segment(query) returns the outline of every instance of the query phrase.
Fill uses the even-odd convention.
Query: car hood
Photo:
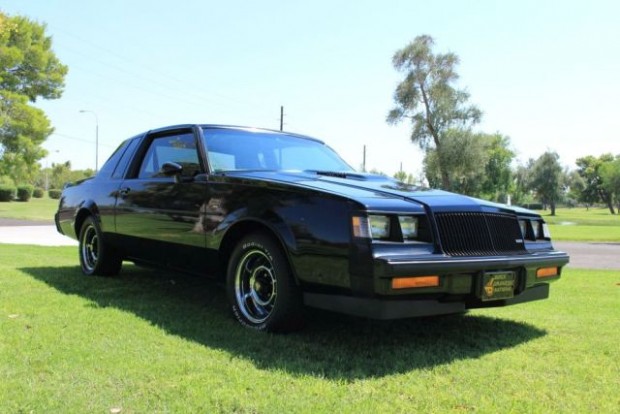
[[[236,171],[225,173],[225,176],[279,183],[320,191],[348,198],[359,203],[372,210],[392,210],[400,207],[417,210],[427,207],[436,212],[445,211],[495,211],[512,212],[524,214],[535,214],[534,212],[517,207],[494,203],[450,192],[401,183],[393,179],[383,176],[362,173],[322,172],[302,171],[298,172],[280,171]]]

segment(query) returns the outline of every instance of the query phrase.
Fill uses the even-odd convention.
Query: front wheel
[[[247,326],[258,330],[276,332],[283,332],[298,329],[302,324],[302,304],[300,291],[292,277],[289,265],[280,246],[270,237],[261,233],[245,236],[235,247],[228,266],[227,279],[227,290],[233,313],[239,322]]]
[[[79,255],[82,272],[87,275],[113,276],[119,274],[122,264],[122,258],[114,248],[104,243],[101,230],[93,218],[89,216],[84,221],[80,230],[79,243]]]

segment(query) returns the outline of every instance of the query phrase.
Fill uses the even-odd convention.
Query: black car
[[[58,231],[79,241],[79,256],[82,269],[86,275],[118,275],[123,260],[220,278],[225,282],[233,313],[240,322],[258,330],[283,331],[299,327],[305,305],[365,317],[388,319],[458,313],[474,308],[502,306],[548,298],[550,282],[558,279],[569,257],[552,246],[546,222],[535,212],[445,192],[407,185],[385,177],[356,172],[323,142],[309,137],[275,131],[216,125],[178,125],[145,132],[122,143],[95,177],[64,188],[56,217]]]

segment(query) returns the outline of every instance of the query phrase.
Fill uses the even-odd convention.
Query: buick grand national
[[[79,241],[79,259],[84,275],[117,275],[124,261],[219,278],[225,284],[233,315],[244,325],[258,330],[285,331],[300,327],[306,306],[365,317],[387,319],[460,313],[470,309],[510,305],[548,298],[550,283],[560,278],[569,255],[553,248],[548,228],[541,216],[529,210],[493,203],[451,193],[404,184],[389,178],[356,172],[323,142],[310,137],[276,131],[216,125],[179,125],[149,131],[124,141],[95,176],[64,188],[55,218],[58,231]]]

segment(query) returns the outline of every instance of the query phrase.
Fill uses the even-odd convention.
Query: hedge
[[[48,189],[48,194],[51,199],[60,199],[62,190],[56,189],[50,189],[49,191]]]
[[[6,185],[4,184],[0,184],[0,202],[7,202],[12,201],[15,199],[16,191],[17,191],[15,186]]]
[[[29,201],[32,196],[34,188],[33,186],[29,184],[24,184],[26,185],[19,185],[17,188],[17,199],[20,201],[25,202]]]
[[[38,188],[34,188],[32,197],[33,196],[35,198],[43,198],[45,192],[43,188],[36,187]]]

